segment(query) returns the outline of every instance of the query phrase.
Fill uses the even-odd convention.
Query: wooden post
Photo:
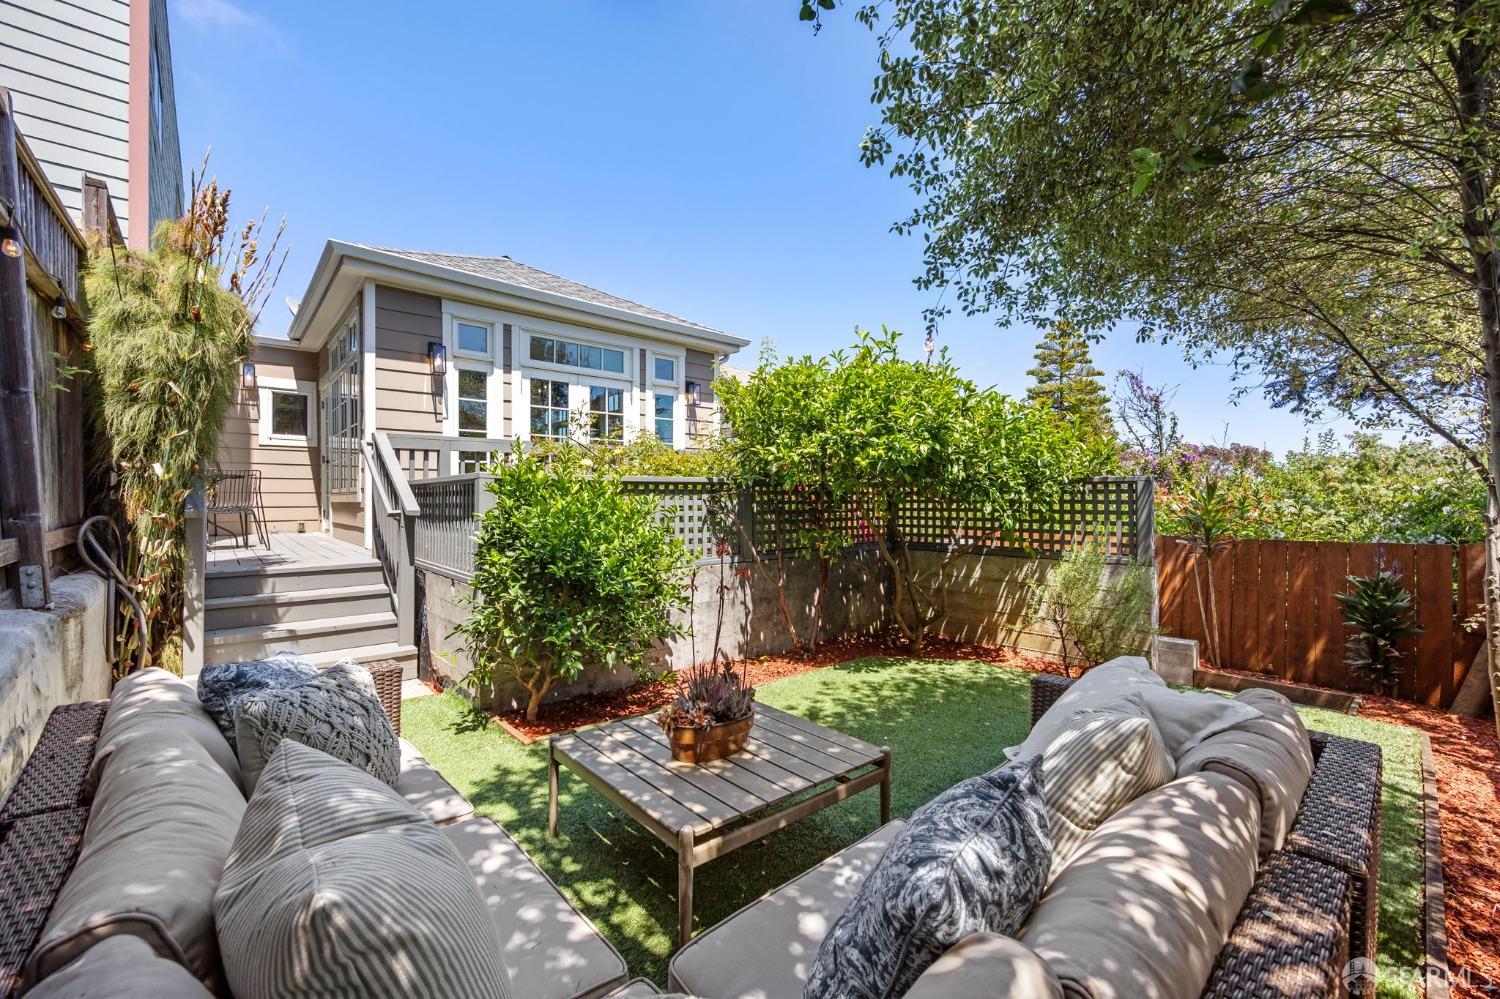
[[[1136,492],[1134,504],[1135,522],[1135,556],[1137,561],[1144,565],[1150,565],[1155,563],[1154,540],[1154,479],[1149,476],[1142,476],[1135,479]]]
[[[184,578],[182,645],[182,668],[184,677],[193,677],[202,671],[205,657],[204,645],[206,624],[206,556],[207,552],[206,499],[202,477],[195,477],[190,491],[184,502],[186,561]]]
[[[16,130],[9,93],[0,88],[0,236],[9,241],[15,256],[0,252],[0,535],[16,541],[18,550],[15,573],[22,608],[41,608],[50,603],[50,583],[46,557],[40,437],[35,386],[34,333],[29,313],[25,243],[15,218],[20,195],[20,168]]]

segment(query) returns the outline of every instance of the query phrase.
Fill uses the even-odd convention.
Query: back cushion
[[[1121,808],[1146,793],[1164,785],[1175,777],[1174,763],[1138,693],[1130,694],[1110,706],[1084,709],[1067,717],[1043,754],[1043,790],[1052,845],[1051,873],[1054,877],[1095,829]]]
[[[91,947],[79,958],[51,976],[26,994],[33,999],[211,999],[211,994],[185,967],[157,955],[151,946],[135,936],[116,935]]]
[[[1314,768],[1310,742],[1302,722],[1290,701],[1282,694],[1263,688],[1241,692],[1234,701],[1254,707],[1257,715],[1203,741],[1179,761],[1177,771],[1180,776],[1212,770],[1234,777],[1257,794],[1261,805],[1259,850],[1262,860],[1281,847],[1295,819]]]
[[[1178,779],[1134,801],[1100,826],[1050,884],[1018,938],[1050,965],[1068,993],[1110,999],[1191,999],[1200,994],[1255,877],[1259,812],[1258,799],[1237,780],[1210,772]]]
[[[28,961],[28,979],[36,982],[79,957],[94,944],[115,934],[132,934],[146,941],[158,955],[179,961],[212,988],[221,979],[212,910],[213,895],[246,804],[236,784],[196,741],[184,740],[154,744],[133,738],[117,746],[102,774],[76,866],[59,893],[39,943]]]
[[[88,791],[94,791],[111,756],[117,749],[130,742],[143,741],[152,745],[170,745],[189,740],[201,746],[235,783],[239,784],[240,772],[235,753],[197,697],[193,685],[163,669],[152,667],[128,675],[115,686],[100,733],[100,738],[87,780]]]
[[[263,772],[235,840],[214,904],[228,982],[236,999],[296,999],[333,996],[401,996],[416,999],[506,999],[511,994],[498,940],[475,881],[462,858],[437,828],[388,787],[358,769],[295,741],[283,740]]]

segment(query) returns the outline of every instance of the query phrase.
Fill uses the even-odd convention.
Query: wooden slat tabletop
[[[672,761],[668,739],[649,716],[628,719],[554,738],[551,750],[571,768],[586,771],[670,831],[692,826],[699,835],[725,826],[758,810],[882,760],[881,748],[769,706],[757,704],[755,724],[744,752],[703,766]]]

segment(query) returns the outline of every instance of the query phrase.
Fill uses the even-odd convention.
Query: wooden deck
[[[343,566],[363,566],[373,562],[373,556],[364,548],[341,541],[325,534],[271,533],[269,547],[254,544],[246,545],[241,538],[222,538],[209,543],[206,571],[210,575],[281,568],[331,568]]]

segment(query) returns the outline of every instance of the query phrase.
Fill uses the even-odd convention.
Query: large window
[[[489,438],[489,372],[481,369],[459,368],[457,372],[458,380],[457,394],[458,408],[457,413],[458,437]],[[480,470],[486,458],[486,452],[459,452],[459,472],[467,473]]]
[[[530,433],[533,438],[545,438],[564,439],[569,435],[569,385],[567,381],[532,377],[530,384]]]
[[[589,397],[589,434],[592,439],[623,440],[624,432],[624,389],[610,386],[589,385],[588,389]]]
[[[580,343],[557,338],[545,337],[532,334],[530,338],[529,356],[531,360],[587,369],[623,374],[625,367],[625,354],[623,350]]]
[[[654,395],[654,427],[656,435],[666,444],[675,444],[675,421],[674,417],[675,399],[674,394],[657,392]]]

